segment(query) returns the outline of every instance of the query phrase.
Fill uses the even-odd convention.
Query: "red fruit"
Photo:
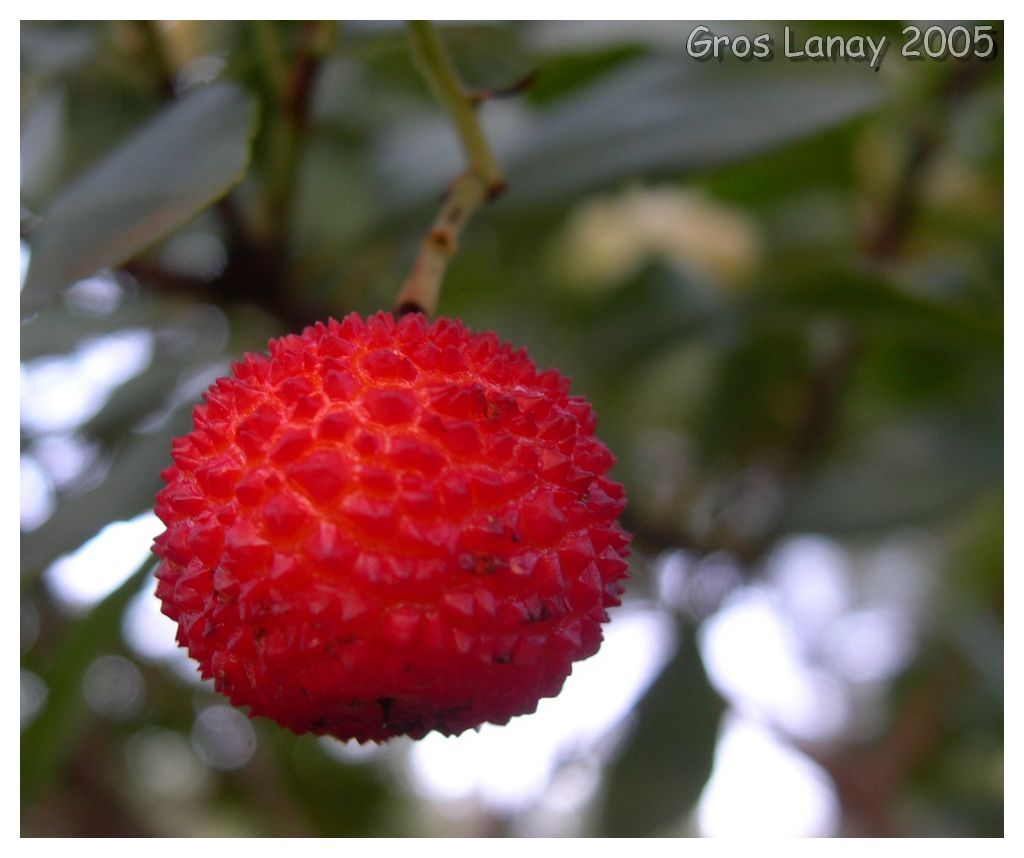
[[[378,741],[403,733],[419,738],[432,730],[450,734],[533,711],[540,698],[558,694],[574,662],[597,652],[607,608],[620,603],[629,537],[616,522],[626,503],[622,486],[605,477],[614,457],[594,436],[595,416],[586,400],[568,395],[569,381],[554,371],[539,373],[524,351],[513,351],[493,334],[471,334],[460,321],[380,314],[364,321],[355,314],[270,342],[270,356],[249,355],[212,386],[194,413],[195,430],[176,440],[155,511],[168,528],[156,541],[158,596],[179,627],[177,639],[230,700],[296,731]]]

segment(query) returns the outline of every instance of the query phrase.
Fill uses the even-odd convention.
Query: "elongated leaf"
[[[66,125],[66,94],[62,88],[54,87],[32,103],[22,124],[21,145],[21,186],[23,201],[31,205],[46,197],[51,192],[60,173],[69,143]]]
[[[33,236],[32,259],[22,297],[24,310],[33,311],[46,302],[59,289],[106,266],[118,265],[173,231],[241,181],[249,159],[250,141],[256,129],[255,101],[241,87],[227,82],[213,84],[191,93],[156,117],[60,194]]]
[[[77,314],[61,304],[56,304],[43,310],[24,323],[20,329],[21,359],[26,361],[47,355],[61,355],[69,353],[85,340],[94,337],[104,336],[127,328],[154,327],[164,320],[178,306],[147,293],[132,296],[123,307],[109,315],[87,315]]]
[[[632,837],[656,835],[686,816],[698,799],[711,771],[722,702],[709,684],[693,636],[687,634],[672,659],[640,703],[636,726],[626,746],[607,774],[608,787],[600,824],[600,835]]]
[[[815,315],[853,322],[868,328],[896,331],[907,337],[928,337],[954,343],[968,343],[980,349],[1001,351],[1003,335],[1002,317],[998,307],[992,307],[990,313],[982,313],[978,309],[908,292],[888,283],[845,270],[826,270],[816,274],[815,281],[800,280],[755,295],[750,302],[750,312],[782,318],[804,319]]]
[[[841,124],[880,105],[885,92],[876,77],[863,69],[778,62],[758,66],[756,75],[746,63],[700,63],[680,57],[643,58],[623,64],[574,95],[527,114],[521,105],[491,106],[483,118],[510,187],[499,208],[504,211],[570,201],[575,197],[626,179],[642,180],[668,174],[689,174],[729,164]],[[412,206],[437,195],[443,177],[458,173],[462,158],[448,129],[432,118],[382,141],[378,151],[382,182],[394,183],[389,193],[392,204]]]
[[[38,574],[57,557],[76,548],[110,522],[131,518],[151,506],[156,493],[163,485],[159,475],[161,469],[170,463],[171,439],[191,427],[190,408],[181,408],[158,430],[151,433],[129,435],[117,453],[105,479],[90,491],[62,502],[49,520],[36,530],[21,535],[21,563],[23,577]]]
[[[937,410],[882,426],[858,439],[852,450],[837,455],[828,465],[808,479],[787,510],[780,528],[785,531],[818,531],[830,533],[854,533],[898,526],[923,525],[936,516],[955,510],[980,491],[997,484],[1003,473],[1002,416],[992,408],[991,413],[954,410]]]
[[[318,740],[311,735],[299,736],[274,728],[272,732],[273,748],[278,758],[280,778],[305,814],[316,835],[326,837],[360,837],[377,835],[382,829],[381,807],[388,799],[387,782],[380,767],[370,764],[344,764],[328,755]],[[338,813],[339,807],[345,807],[345,813]]]
[[[516,201],[540,202],[593,189],[625,177],[641,178],[666,171],[692,172],[729,163],[839,124],[879,104],[882,92],[875,79],[834,66],[826,69],[779,63],[760,67],[756,76],[743,64],[724,65],[660,59],[640,60],[543,116],[534,131],[509,156],[507,169],[510,186],[516,189]]]
[[[56,661],[45,677],[50,692],[43,711],[21,735],[21,798],[23,803],[29,803],[72,752],[76,741],[88,724],[88,716],[81,687],[84,674],[93,659],[117,643],[120,633],[120,618],[129,601],[137,593],[157,561],[151,556],[121,585],[68,630],[60,648]]]

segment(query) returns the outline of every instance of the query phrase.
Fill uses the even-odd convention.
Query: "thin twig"
[[[277,101],[276,120],[270,129],[267,184],[267,199],[272,237],[280,242],[287,228],[297,173],[303,135],[307,128],[313,87],[321,61],[328,52],[334,34],[330,22],[303,21],[300,28],[296,53],[290,69],[286,74],[267,72],[274,84],[274,95]],[[273,57],[275,42],[266,34],[262,40]]]
[[[254,41],[259,53],[259,62],[260,68],[266,79],[269,89],[279,100],[283,100],[283,95],[286,90],[289,72],[287,62],[278,37],[274,22],[265,20],[249,22],[254,36]]]
[[[540,69],[535,69],[509,85],[493,88],[483,88],[474,90],[468,94],[472,104],[476,106],[486,101],[510,98],[522,94],[534,85],[540,74]]]
[[[432,23],[425,21],[414,21],[409,24],[414,54],[421,70],[439,101],[445,106],[454,121],[460,141],[471,169],[476,172],[485,183],[490,194],[499,189],[503,183],[501,172],[494,158],[476,113],[474,99],[461,82],[452,60]]]
[[[476,173],[467,172],[461,175],[450,187],[441,210],[422,243],[412,269],[396,301],[396,310],[401,315],[412,312],[433,312],[437,305],[441,284],[449,261],[457,250],[459,237],[473,213],[486,199],[485,186]]]
[[[396,311],[400,314],[415,312],[433,313],[437,305],[441,284],[449,261],[457,248],[460,235],[477,209],[504,190],[504,180],[476,114],[477,98],[463,86],[452,61],[432,24],[424,21],[412,21],[409,25],[413,50],[419,66],[436,96],[452,117],[469,168],[450,185],[440,212],[422,243],[411,271],[396,300]]]

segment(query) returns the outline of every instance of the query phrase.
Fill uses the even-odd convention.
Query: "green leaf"
[[[372,836],[387,831],[388,820],[383,812],[388,801],[387,780],[381,768],[370,764],[346,763],[328,755],[316,737],[310,735],[296,736],[273,727],[272,742],[280,764],[279,775],[283,785],[301,807],[319,837],[355,837]],[[345,807],[345,813],[339,813],[339,807]]]
[[[238,85],[223,82],[200,88],[173,104],[69,186],[59,195],[32,237],[32,259],[22,296],[23,308],[30,313],[44,304],[60,289],[102,268],[123,262],[173,231],[221,196],[242,179],[249,161],[250,143],[256,128],[256,102]]]
[[[52,87],[27,106],[26,113],[22,126],[20,153],[21,157],[21,188],[23,201],[31,206],[46,198],[56,187],[70,144],[67,128],[67,95],[62,87]]]
[[[99,337],[130,328],[155,327],[178,307],[171,302],[157,299],[148,293],[126,297],[124,305],[109,315],[87,315],[74,312],[61,303],[48,307],[24,322],[20,328],[21,360],[26,361],[49,355],[65,355],[89,338]]]
[[[861,69],[793,63],[760,64],[755,75],[746,63],[700,63],[680,57],[652,57],[623,63],[574,94],[527,113],[520,104],[505,109],[493,105],[485,119],[487,133],[510,186],[494,210],[496,215],[537,209],[546,205],[562,206],[585,194],[620,182],[697,173],[731,164],[840,125],[881,105],[886,92],[876,77]],[[393,216],[435,200],[445,179],[461,170],[461,154],[453,142],[450,130],[434,118],[407,123],[379,141],[375,155],[378,182],[386,186],[383,198]]]
[[[96,57],[101,43],[99,28],[96,22],[53,22],[23,21],[20,30],[21,61],[26,73],[48,76],[58,76],[77,71]]]
[[[529,101],[538,105],[553,102],[591,84],[602,76],[611,72],[621,64],[635,59],[644,54],[644,48],[636,44],[619,44],[599,51],[558,53],[542,57],[540,63],[543,70],[524,95]]]
[[[684,818],[696,803],[710,774],[723,702],[710,686],[693,636],[687,635],[674,656],[638,706],[636,726],[626,746],[607,772],[608,787],[601,816],[599,835],[630,837],[657,835]]]
[[[803,485],[784,515],[781,530],[835,533],[853,533],[906,525],[920,525],[940,515],[960,509],[980,491],[999,484],[1003,471],[1002,416],[979,408],[972,411],[937,409],[874,428],[858,437],[848,450],[838,454]]]
[[[636,366],[663,348],[677,344],[728,322],[731,307],[721,294],[692,278],[684,276],[669,266],[656,262],[648,265],[619,289],[600,301],[566,300],[563,306],[551,309],[564,317],[560,319],[565,327],[576,327],[581,333],[581,342],[574,344],[575,355],[564,356],[571,371],[592,373],[596,376],[632,374]],[[573,360],[582,362],[583,366],[573,366]]]
[[[171,439],[191,429],[191,408],[181,408],[157,430],[150,433],[134,433],[125,438],[102,482],[83,494],[62,501],[53,516],[37,529],[21,535],[21,565],[23,576],[38,574],[60,555],[72,551],[110,522],[129,519],[152,506],[157,492],[163,485],[159,471],[170,463]]]
[[[999,308],[993,307],[991,312],[981,312],[976,308],[907,291],[885,282],[853,272],[828,269],[818,272],[813,280],[802,279],[756,294],[750,302],[750,311],[756,315],[803,320],[815,316],[854,322],[866,328],[896,332],[906,338],[928,338],[942,342],[965,343],[980,349],[1002,351],[1003,325]]]
[[[875,78],[840,68],[777,63],[760,66],[755,76],[745,64],[697,63],[680,59],[642,59],[621,67],[575,97],[563,100],[542,115],[519,145],[503,157],[511,190],[506,205],[536,204],[573,196],[628,178],[641,179],[664,173],[690,173],[725,165],[835,126],[878,106],[884,93]]]
[[[80,620],[68,629],[57,652],[56,661],[43,677],[49,692],[44,708],[38,717],[21,735],[21,799],[23,804],[28,804],[61,766],[73,750],[77,740],[89,723],[81,686],[84,673],[95,657],[117,645],[120,635],[120,618],[127,605],[139,590],[155,565],[155,557],[148,557],[129,578]]]

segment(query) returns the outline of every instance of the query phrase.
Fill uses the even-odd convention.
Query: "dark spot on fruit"
[[[356,635],[350,633],[339,638],[332,642],[328,642],[324,648],[324,652],[326,656],[333,659],[338,657],[338,651],[339,647],[344,647],[352,644],[357,640]]]
[[[527,611],[527,616],[526,623],[538,623],[550,619],[551,615],[548,603],[542,599],[529,600],[525,606]]]
[[[472,553],[466,553],[460,556],[459,564],[462,569],[471,574],[486,576],[491,576],[508,570],[508,562],[505,558],[491,554],[485,553],[476,554]]]

